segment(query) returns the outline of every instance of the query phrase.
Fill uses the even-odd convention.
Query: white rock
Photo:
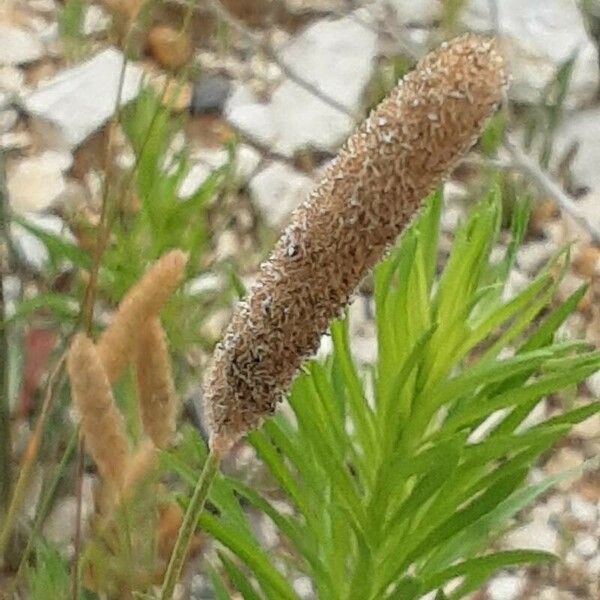
[[[11,224],[11,237],[17,250],[25,262],[38,271],[42,271],[48,260],[48,253],[44,244],[35,236],[16,223]],[[62,219],[54,215],[46,215],[28,214],[25,219],[35,226],[49,233],[62,236],[66,241],[75,242],[75,238]]]
[[[111,18],[102,7],[92,4],[86,10],[84,15],[82,29],[85,36],[91,35],[105,31],[109,26],[111,22]]]
[[[597,440],[600,436],[600,416],[596,414],[580,423],[576,424],[571,431],[571,436],[574,438],[578,438],[585,441]]]
[[[592,557],[597,552],[598,548],[598,540],[593,536],[589,534],[583,533],[577,535],[575,539],[575,550],[582,558],[588,559]]]
[[[303,576],[294,580],[293,585],[294,590],[301,600],[306,600],[314,598],[314,593],[312,584],[311,579],[305,576]]]
[[[44,537],[49,541],[55,544],[67,544],[72,541],[75,534],[75,528],[77,508],[77,500],[74,496],[70,496],[58,503],[50,514],[44,526]],[[93,478],[89,475],[85,475],[83,480],[82,493],[82,519],[85,524],[89,517],[93,514],[94,508]]]
[[[541,521],[533,521],[516,529],[508,534],[505,539],[505,545],[511,549],[527,549],[544,551],[549,552],[557,552],[560,540],[558,534],[548,523]]]
[[[0,90],[10,94],[19,94],[26,90],[25,81],[25,75],[23,71],[17,67],[8,65],[10,66],[0,66]]]
[[[107,121],[113,113],[116,102],[123,59],[123,55],[117,50],[108,48],[82,64],[60,73],[45,85],[28,95],[23,102],[25,110],[43,126],[52,129],[57,139],[70,149],[78,145]],[[139,92],[143,72],[139,66],[129,64],[126,69],[121,96],[121,104],[126,103],[134,99]]]
[[[0,135],[0,149],[7,150],[24,149],[31,145],[31,134],[27,131],[20,131],[18,132],[8,132]]]
[[[178,188],[178,196],[183,199],[188,198],[194,194],[206,180],[213,170],[225,166],[231,157],[226,149],[203,149],[192,154],[191,161],[197,161],[192,166]],[[259,152],[250,146],[242,144],[236,150],[233,160],[233,175],[239,183],[245,184],[258,166],[261,160]]]
[[[206,273],[189,281],[186,287],[186,290],[189,295],[198,295],[217,292],[221,290],[223,286],[222,278],[218,275],[213,273]]]
[[[598,399],[600,398],[600,371],[598,371],[592,375],[586,380],[586,384],[593,396]]]
[[[17,65],[30,63],[40,59],[44,54],[44,47],[42,43],[36,35],[22,28],[0,24],[0,65]]]
[[[576,61],[566,101],[568,107],[580,106],[594,97],[599,82],[598,53],[586,30],[585,23],[576,0],[497,0],[499,29],[506,42],[503,48],[508,58],[512,79],[509,94],[515,100],[527,103],[537,103],[540,99],[540,92],[554,77],[560,65],[577,53]],[[463,19],[465,25],[470,29],[481,31],[492,31],[489,0],[469,0]]]
[[[343,142],[354,126],[353,118],[332,107],[290,79],[286,79],[275,90],[268,104],[260,104],[246,88],[237,89],[228,100],[225,109],[225,114],[232,124],[253,139],[272,146],[278,152],[291,157],[298,149],[306,147],[328,150],[334,150]],[[359,111],[362,94],[372,75],[373,64],[377,54],[377,33],[357,22],[351,15],[342,19],[319,21],[310,26],[281,50],[280,57],[296,74],[309,82],[352,112]]]
[[[8,170],[7,177],[7,184],[9,199],[12,209],[19,213],[30,212],[40,212],[54,205],[66,188],[66,184],[63,174],[72,164],[72,158],[69,154],[47,151],[40,155],[26,159],[18,163],[15,167]]]
[[[0,134],[4,134],[13,128],[16,123],[18,119],[18,114],[16,110],[12,109],[8,109],[0,112]]]
[[[6,275],[2,277],[2,281],[5,309],[5,314],[6,318],[10,318],[15,314],[17,303],[19,299],[21,290],[21,282],[17,276]]]
[[[387,0],[387,4],[394,10],[395,15],[399,22],[403,25],[427,27],[432,25],[441,19],[443,12],[443,4],[441,0]]]
[[[512,299],[525,289],[530,282],[530,280],[527,276],[517,269],[513,268],[510,272],[503,292],[503,301],[506,302]]]
[[[282,162],[273,162],[251,179],[249,186],[250,194],[254,203],[260,210],[268,224],[273,227],[280,227],[288,218],[292,210],[305,199],[314,186],[313,180],[306,175],[297,171],[290,166]]]
[[[492,579],[488,585],[488,593],[490,600],[516,600],[522,597],[521,595],[524,589],[525,581],[522,576],[503,574]]]
[[[556,246],[549,240],[544,240],[540,241],[530,241],[524,245],[518,250],[516,260],[518,266],[526,273],[532,275],[536,274],[556,250]]]
[[[598,517],[598,510],[595,505],[574,494],[570,499],[569,503],[570,511],[574,518],[581,524],[586,525],[594,524]]]
[[[59,55],[58,48],[51,45],[60,39],[60,30],[57,22],[46,23],[45,20],[41,19],[39,25],[39,29],[37,29],[37,33],[41,41],[46,46],[48,53],[54,56]]]
[[[184,200],[191,198],[206,180],[212,172],[212,168],[202,161],[191,166],[188,172],[181,182],[177,190],[178,197]]]
[[[57,10],[57,6],[55,0],[28,0],[28,7],[38,12],[47,13],[51,13]]]
[[[250,89],[243,85],[236,85],[225,104],[225,115],[232,124],[252,140],[266,146],[272,146],[276,140],[277,134],[271,115],[271,107],[267,104],[261,103]]]
[[[551,587],[546,587],[539,593],[539,600],[578,600],[575,596],[569,592],[555,588]]]

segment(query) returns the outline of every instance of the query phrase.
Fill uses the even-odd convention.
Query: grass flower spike
[[[137,344],[135,361],[137,374],[138,395],[141,417],[144,430],[157,447],[163,449],[167,446],[175,431],[176,425],[177,406],[176,397],[167,345],[166,336],[158,317],[153,317],[144,327]]]
[[[104,331],[97,343],[98,351],[110,382],[114,383],[131,360],[141,333],[149,321],[159,313],[183,279],[187,258],[185,252],[174,250],[162,256],[127,294],[122,300],[110,326]]]
[[[291,221],[263,266],[247,298],[237,306],[223,339],[217,347],[204,391],[213,446],[224,447],[257,425],[272,412],[289,387],[303,360],[314,353],[331,320],[339,315],[362,278],[376,264],[417,213],[424,198],[433,190],[472,146],[501,99],[505,79],[503,64],[494,41],[469,34],[451,41],[424,57],[347,141],[308,200],[293,212]]]
[[[126,472],[129,462],[129,447],[125,430],[124,420],[115,403],[107,376],[96,348],[91,340],[83,334],[77,334],[74,339],[69,351],[67,364],[71,385],[72,399],[80,415],[82,432],[88,452],[94,460],[103,478],[118,490],[122,489]]]

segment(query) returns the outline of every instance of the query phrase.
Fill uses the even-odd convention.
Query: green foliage
[[[67,0],[64,4],[58,16],[58,24],[60,33],[65,47],[66,53],[69,58],[74,59],[84,54],[86,50],[85,38],[83,32],[83,25],[87,3],[83,0]]]
[[[550,307],[558,281],[554,274],[565,258],[561,253],[527,288],[507,300],[504,294],[507,277],[526,225],[527,211],[523,204],[513,211],[513,241],[500,263],[490,264],[490,251],[500,229],[500,192],[494,188],[456,233],[452,251],[443,271],[438,274],[437,236],[442,197],[434,194],[423,214],[374,274],[378,356],[376,363],[363,370],[352,357],[346,318],[331,326],[333,352],[324,362],[311,361],[293,385],[289,400],[293,417],[280,412],[247,438],[293,511],[284,511],[257,490],[231,477],[218,476],[209,496],[209,508],[200,518],[199,527],[221,543],[222,583],[211,570],[219,598],[236,589],[244,599],[296,599],[286,572],[307,574],[319,598],[330,600],[414,600],[436,590],[438,599],[459,600],[478,588],[499,568],[551,560],[548,553],[526,551],[490,552],[490,543],[518,513],[563,476],[531,485],[527,481],[528,469],[574,425],[600,410],[596,403],[531,426],[525,420],[543,397],[573,386],[600,368],[600,353],[587,351],[579,342],[554,342],[555,332],[578,303],[580,289],[562,307]],[[193,433],[188,433],[178,451],[163,456],[163,466],[176,470],[189,487],[194,484],[207,451]],[[248,504],[273,521],[290,552],[275,555],[259,545],[241,506]],[[459,583],[451,590],[446,587],[451,580]]]
[[[121,174],[114,173],[109,192],[111,236],[100,266],[97,298],[115,305],[139,279],[151,263],[170,249],[179,248],[189,253],[188,280],[206,266],[203,261],[210,238],[206,225],[207,208],[231,176],[229,164],[213,171],[190,197],[181,200],[178,194],[179,187],[189,172],[190,164],[185,149],[175,152],[170,149],[175,135],[181,126],[150,89],[145,89],[137,100],[125,109],[122,117],[124,129],[134,151],[136,164],[134,171]],[[199,334],[201,324],[216,298],[192,296],[180,291],[163,313],[165,327],[173,347],[181,348],[192,343],[204,343]],[[57,234],[46,231],[23,218],[14,215],[12,220],[44,244],[49,256],[45,277],[49,282],[60,276],[66,264],[86,272],[92,265],[91,252]],[[73,324],[78,317],[82,283],[76,278],[71,290],[57,292],[48,291],[21,302],[11,320],[22,320],[43,309],[59,324]],[[132,197],[138,205],[132,210],[125,208]],[[94,239],[98,232],[89,226],[88,236]]]
[[[71,581],[69,572],[68,563],[64,560],[56,549],[50,546],[40,543],[37,549],[37,556],[38,564],[36,568],[29,569],[27,577],[31,600],[52,600],[65,598],[69,597]]]

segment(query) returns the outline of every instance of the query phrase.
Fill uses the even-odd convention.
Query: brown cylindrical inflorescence
[[[112,384],[118,379],[126,365],[131,361],[136,344],[148,320],[156,316],[182,281],[187,261],[187,254],[178,250],[173,250],[161,257],[126,295],[121,302],[111,323],[99,338],[97,345],[98,352],[104,365],[109,380]]]
[[[86,447],[104,480],[113,485],[116,490],[121,490],[129,460],[129,449],[123,417],[116,406],[108,380],[96,348],[91,340],[83,334],[77,334],[70,347],[67,364],[71,387],[72,400],[78,411]]]
[[[167,446],[175,431],[176,425],[177,403],[165,333],[158,317],[154,317],[148,321],[140,335],[137,345],[135,361],[137,377],[138,395],[141,417],[144,430],[157,447],[163,449]]]
[[[321,337],[334,317],[338,316],[362,278],[377,263],[420,208],[423,200],[472,146],[501,99],[505,78],[502,59],[493,41],[469,34],[443,44],[440,48],[424,57],[370,115],[343,147],[308,200],[293,212],[290,223],[261,267],[257,280],[244,301],[238,304],[222,341],[218,344],[208,376],[204,394],[212,444],[221,450],[271,414],[291,383],[303,360],[317,350]]]

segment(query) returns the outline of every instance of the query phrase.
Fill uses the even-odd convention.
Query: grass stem
[[[196,484],[188,506],[166,571],[160,596],[161,600],[171,600],[175,586],[180,577],[191,540],[196,529],[196,525],[204,507],[211,485],[218,471],[221,456],[219,452],[212,450],[208,456]]]

